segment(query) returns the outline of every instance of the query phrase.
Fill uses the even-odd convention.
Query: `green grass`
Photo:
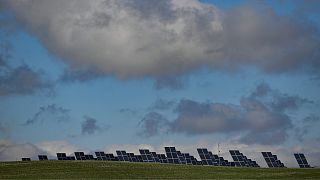
[[[59,178],[72,179],[119,179],[123,178],[128,179],[169,179],[167,178],[179,179],[260,179],[320,179],[320,169],[316,168],[309,169],[287,168],[278,169],[274,168],[247,168],[202,166],[176,165],[152,163],[139,163],[117,162],[93,161],[32,161],[30,162],[0,162],[0,179],[55,179]]]

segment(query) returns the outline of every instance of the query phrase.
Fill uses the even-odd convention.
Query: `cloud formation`
[[[84,149],[77,146],[66,141],[61,140],[58,140],[54,141],[46,141],[36,144],[37,147],[42,150],[48,153],[48,155],[49,155],[56,158],[56,153],[59,152],[63,152],[69,155],[70,155],[77,151],[83,151]]]
[[[28,143],[20,144],[10,141],[11,140],[0,139],[0,160],[3,161],[21,160],[22,157],[29,157],[33,159],[37,159],[37,155],[40,154],[44,154],[44,151],[41,150],[36,146],[32,144]]]
[[[171,109],[176,105],[176,101],[174,100],[169,100],[163,99],[159,98],[161,99],[157,99],[154,103],[150,108],[150,109],[155,110],[167,110]]]
[[[295,135],[297,139],[301,142],[303,142],[306,136],[311,132],[312,128],[318,127],[318,126],[320,122],[320,117],[315,115],[311,115],[307,117],[306,117],[301,121],[299,125],[295,127]]]
[[[17,95],[24,95],[33,94],[39,91],[40,90],[47,90],[51,88],[51,84],[47,82],[42,78],[42,74],[40,72],[36,72],[32,70],[32,69],[25,65],[12,69],[6,69],[9,71],[2,73],[4,74],[0,74],[0,96]]]
[[[97,130],[98,131],[102,129],[97,125],[97,120],[93,118],[86,116],[84,116],[84,119],[86,119],[82,122],[81,129],[82,127],[81,131],[83,135],[87,134],[90,135],[94,134]]]
[[[30,32],[37,36],[45,45],[49,51],[65,60],[72,69],[88,70],[97,74],[113,75],[120,79],[147,77],[158,79],[155,86],[159,88],[168,83],[180,88],[180,83],[169,78],[181,75],[205,66],[210,69],[227,71],[241,68],[246,65],[253,65],[266,72],[278,72],[299,71],[304,69],[318,71],[319,67],[319,32],[315,26],[307,21],[301,13],[294,16],[280,16],[271,8],[267,6],[240,6],[224,12],[212,5],[202,3],[196,0],[104,0],[85,1],[45,0],[41,1],[27,0],[21,1],[6,1],[6,7],[14,12],[17,19]],[[72,75],[66,77],[79,78],[83,80],[83,76],[76,76]]]
[[[52,120],[56,122],[65,122],[69,120],[70,118],[69,114],[69,110],[62,107],[60,107],[54,104],[49,104],[51,105],[40,107],[38,112],[34,114],[34,116],[26,121],[24,125],[31,125],[39,122],[42,123],[46,120]]]
[[[284,143],[288,135],[288,130],[293,128],[293,123],[286,111],[293,109],[299,109],[303,104],[312,103],[312,101],[296,96],[290,96],[286,94],[283,94],[276,90],[270,88],[268,84],[262,81],[250,95],[242,97],[238,105],[212,102],[199,102],[187,99],[180,100],[173,110],[176,113],[177,117],[170,121],[165,118],[160,114],[156,112],[149,113],[144,117],[140,123],[144,134],[148,136],[154,136],[159,134],[159,129],[165,129],[170,133],[181,133],[189,135],[195,135],[219,133],[229,135],[241,134],[239,135],[238,142],[246,144],[279,144]]]
[[[139,124],[140,124],[142,130],[139,132],[138,133],[139,136],[146,137],[150,137],[158,135],[161,133],[163,133],[163,131],[167,126],[169,122],[164,116],[156,112],[150,112],[143,117]]]
[[[11,57],[11,44],[5,40],[6,39],[1,36],[5,36],[0,25],[0,41],[1,39],[0,46],[0,96],[19,95],[26,95],[33,94],[39,91],[45,90],[47,91],[52,89],[52,85],[49,81],[44,78],[44,74],[39,71],[35,71],[26,65],[22,65],[15,67],[11,67],[8,62]]]

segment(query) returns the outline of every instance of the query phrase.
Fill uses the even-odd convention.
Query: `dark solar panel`
[[[111,153],[107,154],[106,153],[106,157],[108,161],[118,161],[117,157],[116,157]]]
[[[178,156],[178,153],[175,148],[176,147],[165,147],[165,151],[167,156],[168,163],[176,164],[180,164],[180,162],[185,162],[185,161],[180,151]]]
[[[139,151],[141,155],[143,162],[155,162],[153,157],[151,153],[148,149],[139,149]]]
[[[177,154],[179,161],[180,164],[186,164],[187,163],[185,158],[181,152],[179,151],[177,151]]]
[[[270,152],[262,152],[262,154],[269,168],[270,167],[285,167],[283,163],[279,160],[278,159],[276,155],[274,155]]]
[[[85,154],[85,159],[88,160],[95,160],[94,156],[90,154]]]
[[[107,159],[106,154],[103,152],[95,152],[95,153],[97,160],[102,161],[106,161]]]
[[[229,150],[230,153],[234,162],[234,165],[237,166],[255,167],[261,167],[255,162],[257,161],[253,161],[241,153],[240,152],[239,150]]]
[[[86,158],[84,152],[74,152],[75,156],[77,160],[86,160]]]
[[[47,155],[38,155],[38,157],[39,161],[48,160],[48,159]]]
[[[160,162],[160,160],[157,153],[155,152],[151,152],[151,156],[154,162]]]
[[[96,152],[95,155],[96,153],[97,158],[94,158],[94,156],[90,154],[84,154],[84,152],[74,152],[75,156],[76,157],[72,156],[70,156],[66,159],[69,160],[76,160],[74,159],[79,160],[98,160],[99,158],[99,161],[101,157],[102,159],[100,152]],[[103,151],[102,153],[104,154]],[[98,157],[97,155],[98,153]]]
[[[308,163],[304,154],[302,153],[295,153],[294,155],[297,161],[300,168],[309,168],[311,167]]]
[[[138,162],[138,161],[137,157],[133,154],[135,153],[127,153],[128,158],[130,162]]]
[[[58,160],[67,160],[67,158],[66,153],[56,153]]]
[[[137,162],[143,162],[142,156],[140,155],[135,155],[135,156],[137,160]]]
[[[31,161],[31,158],[21,158],[22,161]]]
[[[203,165],[214,165],[213,161],[207,149],[205,148],[198,148],[197,150]]]
[[[56,153],[58,160],[74,160],[77,159],[73,156],[66,156],[66,153]]]
[[[166,158],[165,154],[157,154],[158,157],[160,161],[160,163],[168,163],[167,156]]]
[[[207,148],[198,148],[197,150],[203,165],[207,165],[222,166],[229,166],[230,164],[229,162],[222,157],[217,156],[219,155],[214,154],[206,149]]]
[[[118,150],[117,149],[116,153],[118,157],[119,161],[129,161],[129,158],[126,152],[127,151],[121,150],[122,151]]]

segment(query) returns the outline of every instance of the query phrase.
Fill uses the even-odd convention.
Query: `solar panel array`
[[[165,147],[165,154],[158,154],[147,149],[139,149],[140,155],[136,155],[133,153],[128,153],[123,150],[117,150],[116,152],[117,156],[115,156],[111,153],[107,155],[104,151],[95,152],[95,157],[90,154],[86,154],[83,152],[74,152],[75,156],[67,156],[66,153],[56,153],[58,160],[88,160],[111,161],[143,162],[167,163],[176,164],[199,165],[224,166],[254,167],[260,167],[257,162],[248,158],[244,155],[238,150],[229,150],[229,151],[234,162],[230,162],[222,157],[212,153],[205,148],[198,148],[197,151],[200,157],[201,161],[199,161],[193,156],[188,153],[183,153],[179,151],[174,147]],[[270,152],[261,152],[269,168],[270,167],[285,167],[283,163],[278,159],[277,155],[274,155]],[[298,163],[300,168],[309,168],[311,167],[308,163],[304,154],[302,153],[295,153],[294,155]],[[48,160],[47,155],[38,155],[39,161]],[[25,161],[31,161],[31,158],[25,158],[25,157],[20,160]]]
[[[279,160],[278,161],[277,155],[274,155],[270,152],[262,152],[262,154],[269,168],[270,167],[285,167],[283,163]]]
[[[257,161],[254,161],[248,158],[244,155],[238,150],[229,150],[230,153],[233,159],[235,166],[242,167],[261,167],[255,162]]]
[[[218,157],[220,156],[216,155],[209,151],[205,148],[198,148],[197,151],[199,155],[203,165],[207,165],[220,166],[234,166],[234,163],[230,163],[229,161],[224,159],[223,157]]]
[[[66,153],[56,153],[57,155],[58,160],[75,160],[75,157],[73,156],[66,156]]]
[[[302,153],[294,153],[294,155],[297,161],[300,168],[309,168],[311,167],[308,163],[304,154]]]
[[[41,161],[45,160],[49,160],[48,159],[47,155],[38,155],[38,159]]]

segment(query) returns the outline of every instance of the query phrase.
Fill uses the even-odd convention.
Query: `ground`
[[[19,162],[0,162],[0,179],[54,179],[58,178],[73,179],[121,179],[140,179],[144,178],[153,179],[177,179],[181,178],[186,179],[320,179],[320,169],[318,168],[303,169],[293,168],[249,168],[227,167],[199,166],[163,164],[155,163],[140,163],[118,162],[94,161],[59,161],[53,160],[51,161],[41,161]]]

